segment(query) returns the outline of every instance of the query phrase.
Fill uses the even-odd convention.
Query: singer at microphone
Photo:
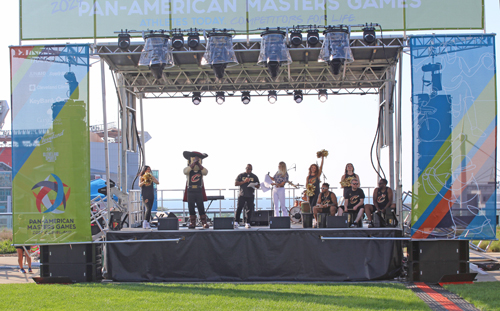
[[[254,201],[254,191],[260,187],[260,183],[258,177],[252,173],[253,168],[251,164],[247,164],[245,172],[238,175],[235,181],[235,186],[239,186],[240,188],[238,199],[237,208],[235,215],[235,219],[234,224],[235,228],[238,228],[241,221],[241,213],[245,205],[246,206],[245,213],[245,226],[247,229],[251,227],[250,223],[252,214],[255,206]]]

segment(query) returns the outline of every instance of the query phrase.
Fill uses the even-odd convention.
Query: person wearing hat
[[[196,214],[195,207],[197,208],[204,229],[209,228],[204,208],[204,201],[207,201],[203,180],[203,176],[207,175],[208,170],[202,166],[202,159],[206,158],[208,155],[204,153],[184,151],[183,155],[188,161],[188,166],[183,170],[187,178],[186,187],[183,201],[188,203],[188,207],[190,216],[190,222],[188,226],[189,229],[194,229],[196,226]]]

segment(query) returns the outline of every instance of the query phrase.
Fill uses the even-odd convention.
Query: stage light
[[[274,104],[277,100],[277,92],[275,91],[268,91],[268,99],[269,103]]]
[[[176,49],[180,49],[183,47],[184,43],[184,38],[182,33],[175,33],[172,38],[172,47]]]
[[[248,91],[243,91],[242,94],[241,99],[243,103],[243,104],[247,105],[251,101],[250,92]]]
[[[122,32],[123,33],[118,34],[118,46],[121,50],[125,51],[129,49],[130,45],[130,34]]]
[[[300,30],[293,30],[290,35],[290,41],[292,45],[296,47],[302,44],[302,35]]]
[[[328,98],[328,94],[326,89],[322,89],[318,90],[318,98],[321,102],[325,102]]]
[[[258,60],[258,65],[266,66],[272,78],[274,78],[278,75],[280,66],[283,64],[290,64],[292,61],[289,51],[285,43],[285,38],[286,32],[278,30],[271,30],[267,29],[261,33],[262,38],[260,52]]]
[[[201,92],[193,92],[192,99],[193,104],[198,105],[201,103]]]
[[[303,92],[300,90],[295,90],[294,93],[294,98],[295,102],[299,104],[300,103],[303,101]]]
[[[376,38],[375,28],[371,25],[369,27],[367,23],[367,25],[364,29],[363,27],[363,39],[367,44],[371,44],[375,42]]]
[[[308,35],[307,36],[307,41],[310,46],[314,46],[319,43],[319,33],[317,29],[311,29],[307,31]]]
[[[332,71],[334,75],[338,75],[340,72],[340,67],[344,64],[350,63],[354,61],[352,51],[350,47],[349,34],[349,30],[340,25],[340,28],[328,27],[324,32],[325,38],[318,58],[318,62],[326,62],[330,66]]]
[[[200,37],[199,33],[188,33],[188,35],[187,44],[189,48],[194,49],[199,45]]]
[[[174,66],[173,56],[169,40],[169,36],[163,33],[156,33],[152,32],[144,36],[146,41],[142,52],[140,58],[138,65],[141,66],[148,66],[156,79],[160,79],[162,76],[164,68],[169,68]]]
[[[223,91],[218,91],[220,92],[216,92],[216,102],[220,105],[222,105],[225,101],[225,96]]]
[[[221,31],[215,30],[208,34],[209,39],[208,43],[206,47],[206,51],[201,61],[201,65],[205,66],[210,64],[218,80],[223,78],[226,67],[236,66],[238,63],[233,47],[232,39],[232,35],[225,30]]]

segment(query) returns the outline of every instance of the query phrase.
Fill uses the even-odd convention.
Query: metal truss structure
[[[446,53],[450,53],[478,48],[492,45],[493,38],[490,36],[477,35],[463,36],[455,36],[451,35],[445,37],[427,36],[416,38],[414,44],[412,44],[412,50],[416,59],[440,55]]]
[[[220,80],[216,78],[210,66],[201,66],[200,62],[205,50],[205,43],[201,42],[195,50],[186,47],[173,53],[176,66],[165,70],[161,79],[155,79],[148,68],[137,66],[144,44],[132,44],[127,52],[120,50],[115,43],[97,44],[94,54],[105,60],[113,72],[122,78],[123,84],[119,86],[136,95],[141,94],[143,98],[182,98],[190,96],[192,92],[201,92],[201,96],[215,96],[215,92],[223,91],[230,95],[238,91],[251,91],[253,96],[267,96],[267,90],[277,90],[279,95],[286,95],[295,90],[303,90],[305,94],[317,95],[317,89],[327,89],[329,94],[347,95],[352,94],[364,95],[369,94],[378,94],[381,87],[388,81],[393,79],[388,72],[394,70],[402,51],[407,46],[404,37],[390,37],[378,38],[374,44],[368,45],[360,38],[351,38],[351,47],[355,61],[344,66],[339,75],[334,75],[328,65],[317,61],[322,42],[315,47],[311,47],[306,44],[289,49],[293,62],[287,66],[282,66],[277,78],[272,78],[265,67],[256,64],[260,51],[260,37],[245,39],[234,39],[233,45],[239,64],[233,67],[226,68],[224,77]]]

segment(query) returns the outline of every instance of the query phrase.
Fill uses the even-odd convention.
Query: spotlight
[[[300,90],[295,90],[294,93],[294,98],[295,102],[299,104],[300,103],[303,101],[303,92]]]
[[[376,38],[375,28],[370,25],[369,27],[368,25],[364,28],[363,29],[363,39],[367,44],[371,44],[375,42]]]
[[[349,37],[350,33],[348,28],[344,28],[342,25],[338,28],[334,27],[328,27],[324,32],[325,37],[323,43],[322,48],[319,54],[318,62],[326,62],[330,66],[332,71],[334,75],[339,75],[341,66],[354,61],[353,55],[350,46]]]
[[[214,64],[212,67],[215,74],[218,79],[222,79],[224,75],[225,70],[227,66],[227,64],[225,63],[221,64]]]
[[[242,94],[241,99],[243,103],[243,104],[247,105],[251,101],[250,96],[250,92],[248,91],[243,91]]]
[[[293,30],[290,35],[290,41],[292,45],[296,47],[302,44],[302,35],[300,30]]]
[[[187,44],[189,48],[194,49],[199,45],[200,37],[199,38],[199,33],[188,33],[188,35]]]
[[[225,101],[225,96],[223,91],[219,92],[216,92],[216,102],[220,105],[222,105]]]
[[[310,46],[314,46],[319,43],[319,33],[317,29],[310,29],[312,30],[308,30],[307,41]]]
[[[192,99],[193,104],[198,105],[201,103],[201,92],[193,92]]]
[[[274,104],[277,100],[277,92],[275,91],[269,91],[268,94],[268,99],[269,103]]]
[[[206,47],[206,51],[203,56],[201,62],[201,66],[206,66],[210,65],[218,79],[223,79],[226,67],[236,66],[238,63],[233,47],[232,38],[233,35],[225,29],[221,31],[215,29],[207,35],[209,39]]]
[[[177,33],[173,35],[172,40],[172,47],[176,49],[180,49],[183,47],[184,43],[184,38],[182,33]]]
[[[126,51],[130,46],[130,34],[126,33],[127,32],[123,33],[118,34],[118,46],[121,50]]]
[[[326,89],[320,89],[318,94],[318,98],[321,102],[325,102],[328,98],[328,94]]]
[[[169,36],[163,33],[154,33],[152,30],[151,33],[144,36],[146,41],[142,52],[140,58],[138,65],[141,66],[147,66],[150,68],[151,72],[156,79],[162,78],[163,70],[174,66],[174,62],[171,47],[168,41],[169,40]]]
[[[281,65],[290,64],[292,61],[288,48],[285,43],[285,39],[286,33],[278,28],[276,30],[267,28],[264,32],[261,33],[262,39],[261,44],[261,48],[258,60],[258,65],[266,66],[271,77],[274,78],[278,76],[280,67]]]

